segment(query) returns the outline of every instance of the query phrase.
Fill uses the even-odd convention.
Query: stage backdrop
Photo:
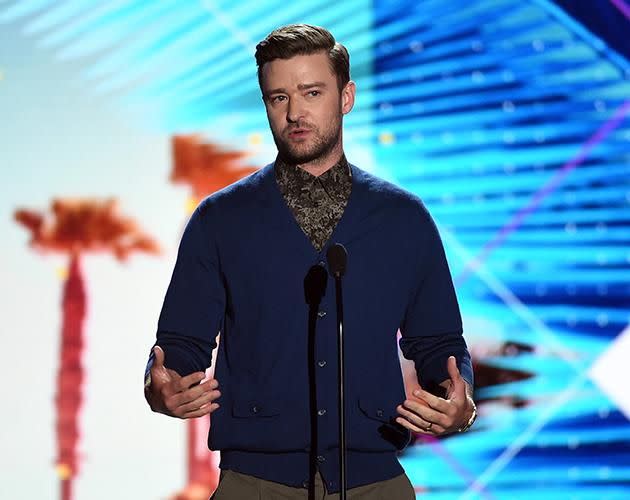
[[[421,499],[630,499],[630,328],[630,69],[626,51],[630,9],[624,0],[581,2],[581,13],[609,24],[584,24],[564,11],[573,3],[538,0],[469,0],[302,2],[138,1],[0,1],[0,192],[2,343],[0,370],[3,387],[0,435],[0,497],[8,499],[207,498],[216,481],[216,457],[205,450],[206,419],[189,424],[150,413],[142,394],[143,371],[182,229],[198,200],[273,160],[275,151],[257,86],[253,48],[272,28],[295,21],[327,26],[349,49],[358,93],[355,109],[346,119],[346,154],[352,162],[422,196],[441,230],[463,313],[466,336],[475,359],[480,418],[471,432],[438,440],[417,439],[400,457]]]

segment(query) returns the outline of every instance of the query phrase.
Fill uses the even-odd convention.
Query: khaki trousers
[[[305,500],[309,498],[307,489],[287,486],[282,484],[261,479],[229,470],[221,472],[221,477],[218,487],[210,500]],[[407,476],[403,473],[395,478],[358,487],[347,490],[347,500],[415,500],[415,492]],[[318,471],[315,478],[315,500],[339,500],[339,493],[327,494],[321,475]]]

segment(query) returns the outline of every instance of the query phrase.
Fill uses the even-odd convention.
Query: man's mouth
[[[310,133],[310,129],[299,128],[298,129],[294,129],[290,131],[288,135],[290,137],[288,138],[296,139],[305,137]]]

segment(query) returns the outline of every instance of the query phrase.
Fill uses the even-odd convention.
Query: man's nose
[[[298,100],[292,99],[288,102],[287,113],[287,121],[290,123],[297,123],[303,116],[304,112],[304,108]]]

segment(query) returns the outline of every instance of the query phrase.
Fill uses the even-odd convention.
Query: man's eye
[[[273,96],[271,99],[271,100],[273,103],[277,103],[282,102],[285,98],[285,96],[281,96],[282,95],[278,96]]]
[[[320,95],[320,91],[316,90],[313,90],[308,92],[308,95],[314,97]]]

